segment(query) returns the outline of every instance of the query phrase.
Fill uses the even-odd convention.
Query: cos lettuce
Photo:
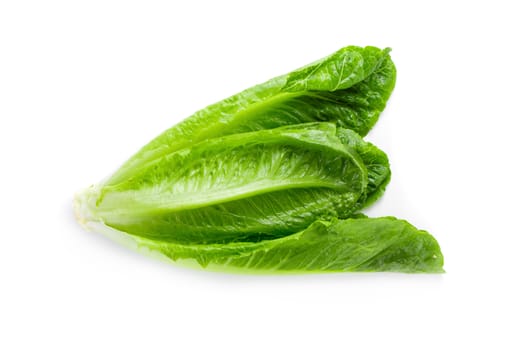
[[[386,49],[347,47],[326,58],[290,73],[253,87],[204,109],[171,128],[144,147],[107,180],[80,193],[76,198],[77,216],[87,228],[129,237],[139,246],[162,254],[172,260],[194,259],[202,265],[217,268],[268,271],[375,271],[440,272],[442,265],[442,256],[436,241],[426,231],[420,231],[404,221],[393,218],[365,218],[358,212],[380,198],[390,178],[388,158],[381,150],[362,139],[374,124],[383,109],[395,83],[395,68]]]

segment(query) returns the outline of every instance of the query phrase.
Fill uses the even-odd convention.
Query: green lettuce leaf
[[[200,244],[207,243],[225,243],[235,241],[256,241],[284,236],[304,229],[317,219],[346,218],[353,214],[385,187],[390,173],[386,156],[371,144],[364,142],[356,132],[342,130],[331,123],[308,123],[226,136],[205,141],[173,152],[137,169],[133,177],[119,184],[93,187],[79,197],[85,203],[83,216],[91,220],[98,220],[114,228],[134,235],[163,241]]]
[[[395,85],[396,71],[389,55],[389,49],[382,50],[374,47],[363,47],[348,46],[327,57],[288,74],[280,76],[246,90],[203,109],[166,131],[145,146],[129,160],[106,182],[111,186],[130,178],[138,167],[156,160],[164,155],[202,141],[226,135],[278,127],[288,125],[320,121],[331,121],[342,127],[354,130],[361,136],[365,136],[378,119]]]
[[[414,273],[443,273],[443,256],[436,240],[427,232],[416,228],[407,222],[393,217],[369,218],[363,217],[343,220],[323,221],[316,221],[303,231],[282,238],[257,242],[235,242],[226,244],[188,245],[136,237],[134,239],[140,250],[159,253],[174,261],[190,259],[211,270],[231,272],[261,272],[265,273],[280,272],[361,272],[380,271]]]

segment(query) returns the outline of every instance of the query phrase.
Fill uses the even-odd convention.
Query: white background
[[[394,1],[246,2],[239,4],[223,1],[102,1],[0,1],[0,154],[1,158],[0,349],[152,349],[156,348],[323,349],[446,349],[459,348],[524,349],[524,213],[524,39],[525,26],[519,1],[475,1],[402,2]],[[156,261],[128,250],[95,233],[84,232],[74,221],[71,205],[73,193],[105,177],[137,149],[166,128],[199,109],[250,86],[323,57],[346,45],[372,45],[391,48],[398,71],[397,85],[385,112],[368,138],[389,154],[394,177],[383,199],[368,213],[374,216],[395,215],[431,232],[439,241],[446,258],[444,275],[348,274],[285,276],[241,276],[190,270]]]

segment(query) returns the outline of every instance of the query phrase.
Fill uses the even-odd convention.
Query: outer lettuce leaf
[[[357,218],[330,222],[322,221],[315,222],[304,231],[278,239],[255,242],[244,242],[224,244],[190,245],[136,238],[138,245],[160,253],[175,261],[181,259],[195,259],[203,267],[207,266],[215,270],[249,272],[257,271],[266,272],[286,271],[291,272],[337,272],[360,271],[430,272],[435,273],[443,272],[443,257],[437,241],[425,231],[419,230],[407,222],[393,217],[384,217],[380,218]]]
[[[172,152],[205,140],[231,134],[317,121],[331,121],[342,127],[352,129],[362,136],[367,134],[384,108],[395,84],[396,71],[389,55],[389,49],[381,50],[374,47],[362,47],[348,46],[323,59],[283,76],[277,77],[205,108],[169,129],[145,146],[129,160],[106,182],[111,186],[130,178],[138,168]]]
[[[164,156],[148,166],[144,167],[127,181],[113,186],[105,185],[88,190],[80,197],[85,209],[83,215],[88,220],[98,220],[116,229],[138,236],[164,241],[201,244],[240,241],[256,241],[284,236],[304,229],[316,219],[347,218],[385,186],[390,174],[386,155],[370,144],[365,142],[354,132],[340,130],[330,123],[310,123],[234,135],[209,140]]]

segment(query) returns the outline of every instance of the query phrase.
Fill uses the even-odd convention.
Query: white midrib
[[[152,193],[152,191],[138,190],[134,190],[112,193],[106,193],[102,200],[96,209],[99,215],[121,216],[137,215],[143,213],[149,213],[169,211],[171,212],[198,208],[233,201],[258,195],[287,189],[308,188],[328,188],[336,190],[350,190],[347,184],[341,183],[337,184],[332,181],[321,181],[318,179],[306,179],[301,179],[272,181],[271,179],[266,179],[240,186],[211,191],[173,193],[169,191],[163,191],[157,194]]]

